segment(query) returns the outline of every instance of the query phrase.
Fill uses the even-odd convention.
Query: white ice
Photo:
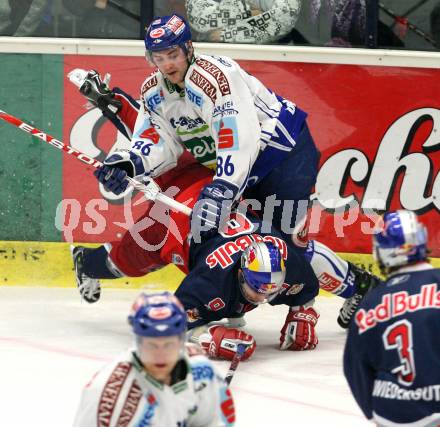
[[[40,427],[56,427],[71,426],[82,388],[100,367],[131,344],[131,338],[126,318],[137,291],[104,289],[101,301],[91,305],[80,301],[76,289],[0,287],[0,426],[11,427],[35,426]],[[277,349],[280,329],[284,322],[286,307],[263,306],[246,315],[247,329],[257,339],[257,348],[253,358],[240,364],[230,386],[236,402],[237,419],[236,427],[318,426],[359,427],[372,425],[363,416],[351,395],[342,372],[342,353],[346,334],[335,322],[342,300],[337,297],[318,297],[316,306],[321,315],[318,324],[319,345],[314,351],[298,352],[282,352]],[[220,370],[225,373],[229,362],[216,362]]]

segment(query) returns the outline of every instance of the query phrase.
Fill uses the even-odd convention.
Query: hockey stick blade
[[[54,147],[71,155],[87,165],[97,168],[103,165],[101,162],[81,152],[46,133],[11,115],[0,109],[0,119],[1,119],[34,136]],[[159,187],[151,178],[148,185],[143,184],[129,177],[128,179],[131,185],[136,189],[142,192],[147,199],[153,201],[157,200],[165,204],[175,210],[183,213],[188,216],[191,215],[192,210],[187,206],[167,196],[161,192]]]
[[[236,370],[247,347],[245,344],[238,344],[237,347],[237,351],[234,356],[232,360],[229,368],[227,374],[226,372],[225,381],[227,385],[230,385]]]

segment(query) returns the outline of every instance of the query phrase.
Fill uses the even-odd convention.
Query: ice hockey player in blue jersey
[[[247,312],[266,302],[272,305],[285,305],[287,314],[279,339],[279,349],[284,350],[313,350],[318,342],[315,328],[319,315],[313,307],[314,299],[319,290],[319,284],[310,264],[299,250],[292,243],[284,240],[279,232],[273,228],[263,230],[266,224],[250,216],[247,218],[237,213],[232,225],[202,244],[191,245],[189,253],[189,272],[175,292],[184,305],[188,314],[191,339],[202,345],[210,356],[228,359],[232,359],[240,342],[248,347],[243,359],[251,356],[256,346],[254,337],[237,328],[220,325],[215,322],[227,318],[240,318]]]
[[[432,267],[427,258],[427,230],[412,211],[399,210],[386,213],[383,218],[383,227],[373,237],[374,255],[381,269],[387,276],[386,282],[371,290],[362,301],[350,327],[344,353],[344,373],[355,399],[367,418],[373,419],[378,427],[404,426],[435,427],[440,426],[440,347],[439,343],[440,317],[440,270]]]

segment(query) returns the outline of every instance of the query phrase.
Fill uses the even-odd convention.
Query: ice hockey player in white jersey
[[[229,427],[235,424],[235,412],[233,400],[229,390],[221,377],[219,377],[210,361],[201,354],[190,356],[190,347],[185,346],[185,335],[187,328],[186,313],[177,298],[169,292],[152,294],[141,293],[134,303],[128,319],[135,337],[135,346],[98,372],[86,386],[77,412],[74,427],[122,426],[181,427]]]

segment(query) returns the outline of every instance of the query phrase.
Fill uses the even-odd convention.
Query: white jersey
[[[196,57],[186,73],[184,91],[172,84],[158,71],[144,81],[141,92],[141,106],[132,139],[132,150],[143,158],[146,170],[154,177],[159,175],[175,166],[178,158],[185,149],[189,150],[200,163],[215,170],[215,177],[229,182],[238,188],[237,198],[246,187],[261,179],[296,146],[295,139],[305,120],[306,114],[290,102],[283,99],[266,88],[259,80],[248,74],[232,59],[225,57],[201,55]],[[154,140],[145,135],[145,131],[153,124],[161,138]]]
[[[75,418],[74,427],[148,427],[228,427],[234,425],[235,415],[232,397],[223,380],[216,373],[210,361],[204,355],[186,356],[179,362],[182,373],[172,386],[161,384],[146,373],[132,351],[128,351],[98,372],[83,391],[81,402]]]

